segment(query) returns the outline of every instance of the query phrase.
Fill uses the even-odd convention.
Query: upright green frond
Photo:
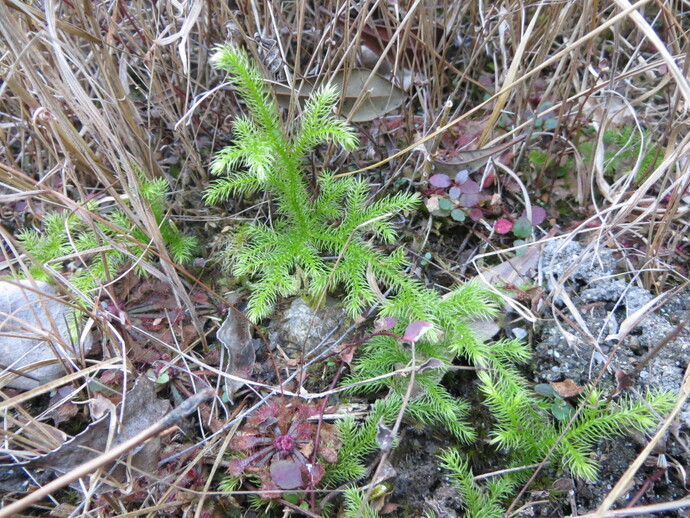
[[[122,229],[126,229],[131,226],[131,222],[125,212],[120,210],[114,210],[108,214],[108,221],[112,224]],[[110,230],[104,229],[104,232],[108,232]]]
[[[264,276],[251,286],[256,295],[249,300],[248,306],[246,312],[248,317],[254,321],[259,321],[270,314],[279,296],[287,297],[296,293],[299,287],[296,277],[292,274],[289,260],[285,260],[274,263],[272,269],[264,272]]]
[[[227,146],[217,153],[212,162],[210,168],[212,174],[218,176],[225,175],[233,172],[242,162],[244,155],[243,149],[235,145]]]
[[[158,178],[151,180],[143,178],[140,184],[140,194],[150,202],[160,202],[164,201],[168,194],[169,188],[168,181],[164,178]]]
[[[319,186],[320,190],[319,195],[313,203],[314,216],[325,224],[341,216],[344,212],[343,201],[351,187],[352,183],[351,178],[335,179],[330,171],[324,171],[319,178]]]
[[[274,165],[274,154],[273,150],[263,137],[262,134],[252,133],[252,134],[240,140],[234,145],[228,146],[219,152],[212,163],[211,170],[214,175],[230,174],[241,166],[248,168],[249,172],[254,177],[258,186],[266,185]]]
[[[69,219],[73,220],[74,216],[70,217],[69,211],[50,213],[44,218],[43,226],[48,234],[60,234],[65,232],[66,225]]]
[[[440,455],[441,467],[449,471],[451,481],[461,496],[467,516],[474,518],[498,518],[503,516],[504,510],[501,501],[515,483],[489,485],[485,488],[481,487],[474,481],[474,477],[468,462],[459,451],[453,449],[445,451]]]
[[[344,121],[336,119],[333,112],[333,108],[338,101],[339,93],[336,87],[331,84],[320,88],[309,98],[301,118],[298,132],[294,139],[293,151],[296,157],[301,157],[312,148],[321,143],[332,142],[342,147],[348,151],[354,150],[358,143],[356,135],[350,126]]]
[[[278,107],[275,101],[266,88],[265,81],[257,67],[251,62],[244,51],[232,45],[226,45],[217,48],[212,60],[215,67],[228,73],[241,98],[245,101],[252,117],[262,128],[275,136],[279,126]]]
[[[413,209],[418,204],[418,195],[401,193],[369,203],[369,185],[364,179],[336,178],[329,172],[318,175],[319,193],[310,193],[305,173],[301,168],[303,155],[319,142],[332,142],[350,150],[358,144],[354,130],[343,121],[336,119],[332,109],[339,95],[335,87],[327,86],[319,89],[309,98],[292,137],[279,120],[279,113],[259,71],[248,59],[244,52],[228,45],[219,49],[214,59],[215,66],[227,71],[239,95],[249,108],[248,117],[237,117],[234,128],[235,142],[217,154],[212,164],[212,173],[227,176],[212,184],[205,193],[205,202],[212,203],[262,188],[272,193],[275,204],[272,239],[261,233],[254,235],[248,229],[259,224],[249,224],[242,230],[244,247],[231,255],[235,274],[256,276],[249,304],[253,318],[265,316],[278,296],[295,292],[293,279],[295,268],[305,273],[309,287],[318,296],[328,289],[345,288],[345,304],[352,317],[361,313],[368,307],[382,301],[381,290],[391,289],[393,296],[389,301],[401,311],[407,300],[419,299],[416,310],[406,313],[424,316],[424,291],[417,282],[403,274],[408,262],[400,251],[387,256],[363,239],[372,235],[382,243],[394,243],[397,234],[390,218],[395,214]],[[290,249],[290,261],[272,257]],[[272,286],[266,279],[278,279],[282,287]]]
[[[196,238],[184,234],[180,232],[166,232],[165,239],[174,261],[179,264],[187,264],[194,258],[194,254],[198,249],[199,244]]]

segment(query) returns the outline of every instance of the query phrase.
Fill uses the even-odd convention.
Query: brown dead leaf
[[[399,509],[400,505],[395,503],[387,502],[383,505],[383,506],[379,512],[379,514],[384,515],[386,515],[396,511]]]
[[[581,393],[584,389],[571,379],[566,379],[561,382],[551,382],[550,385],[559,396],[564,399],[577,396]]]
[[[121,383],[123,378],[123,374],[121,370],[117,369],[111,369],[105,371],[100,378],[100,382],[106,386],[111,387],[117,385]]]
[[[57,518],[68,518],[73,515],[74,512],[77,508],[73,505],[65,503],[60,503],[54,508],[50,511],[49,516]]]
[[[79,407],[70,400],[66,400],[66,396],[70,395],[61,389],[65,387],[61,387],[51,398],[49,402],[50,408],[46,415],[47,418],[53,419],[56,426],[64,422],[68,421],[79,413]],[[74,389],[70,385],[68,389]]]
[[[529,281],[534,277],[538,263],[542,248],[541,244],[536,244],[529,247],[523,255],[514,257],[503,262],[483,272],[482,277],[487,283],[495,285],[519,285]]]
[[[352,344],[340,344],[335,348],[335,352],[339,355],[341,360],[345,362],[349,366],[351,362],[355,355],[355,351],[358,350],[356,346]]]
[[[568,478],[560,478],[555,480],[551,486],[550,491],[572,491],[575,487],[575,480]]]
[[[213,414],[211,412],[211,407],[208,403],[204,403],[199,406],[199,410],[203,423],[208,426],[213,433],[220,431],[223,427],[225,423],[224,421],[217,417],[217,412]]]
[[[97,393],[89,402],[89,406],[91,413],[92,418],[96,420],[100,419],[107,414],[115,410],[115,405],[108,399]]]
[[[427,23],[422,31],[419,26],[411,25],[397,41],[395,46],[389,44],[395,33],[394,27],[382,21],[376,21],[377,16],[375,14],[369,22],[361,27],[361,44],[368,49],[373,57],[372,66],[376,63],[385,51],[385,55],[387,68],[396,67],[421,72],[420,61],[422,55],[436,54],[437,58],[443,61],[443,66],[447,65],[443,57],[438,55],[434,50],[444,34],[444,28],[432,19],[427,21],[434,26],[430,27]],[[343,31],[352,30],[352,24],[357,22],[350,18],[350,14],[337,18],[338,24]]]
[[[616,394],[620,393],[634,386],[635,384],[635,375],[626,373],[622,369],[615,372],[615,376],[617,383]]]
[[[342,106],[341,113],[349,117],[350,122],[367,122],[377,119],[401,106],[406,97],[405,93],[390,81],[366,69],[353,69],[346,75],[342,72],[337,73],[330,81],[341,92]],[[331,78],[318,76],[305,79],[303,85],[297,93],[298,98],[303,102],[316,88],[316,86]],[[292,93],[287,86],[280,84],[274,84],[275,92],[280,106],[288,106]]]
[[[243,378],[247,378],[251,375],[256,358],[248,319],[237,310],[231,307],[225,320],[217,332],[216,337],[224,346],[222,368],[226,373]],[[229,400],[244,385],[241,381],[226,379],[226,389]]]
[[[391,463],[387,460],[388,459],[384,460],[380,470],[379,471],[375,483],[380,484],[387,480],[393,479],[397,477],[397,472]]]
[[[417,373],[422,373],[428,370],[439,369],[445,368],[445,364],[440,360],[436,358],[430,358],[417,368]]]

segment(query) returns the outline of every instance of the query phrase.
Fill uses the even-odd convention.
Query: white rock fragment
[[[74,345],[68,325],[74,322],[75,313],[68,305],[56,299],[58,294],[53,287],[43,282],[18,281],[12,282],[0,281],[0,388],[5,386],[17,389],[29,390],[66,375],[63,363],[69,364],[71,360],[82,357],[90,351],[92,343],[88,336],[79,344]],[[21,376],[17,371],[24,373],[31,377]],[[63,361],[57,358],[56,353],[62,357]],[[32,286],[36,287],[39,293],[33,290]]]

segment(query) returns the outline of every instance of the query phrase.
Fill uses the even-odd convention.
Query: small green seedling
[[[574,415],[575,410],[571,404],[559,395],[553,387],[549,384],[537,384],[534,388],[535,392],[540,395],[553,400],[553,403],[550,409],[553,416],[560,421],[568,421]]]

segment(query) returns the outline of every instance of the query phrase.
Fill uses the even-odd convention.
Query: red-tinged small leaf
[[[421,320],[412,322],[408,325],[403,336],[403,341],[416,342],[425,334],[433,328],[433,324],[428,321]]]
[[[276,423],[280,415],[281,408],[276,404],[270,404],[262,406],[258,411],[251,414],[247,420],[247,424],[252,427],[266,424],[269,426]]]
[[[291,427],[292,431],[290,434],[294,439],[311,439],[311,436],[314,430],[314,424],[306,420],[318,415],[319,415],[319,406],[303,405],[297,411]]]
[[[480,192],[481,191],[481,187],[475,182],[471,180],[468,180],[460,185],[461,189],[464,194],[475,194]]]
[[[270,467],[270,474],[273,481],[279,489],[290,490],[302,487],[303,483],[301,471],[298,463],[292,460],[285,459],[273,462]]]
[[[452,183],[449,176],[445,174],[435,174],[429,178],[429,184],[435,187],[444,188],[449,187]]]
[[[455,186],[450,188],[448,192],[450,199],[455,200],[457,200],[462,194],[462,190],[458,187]]]
[[[482,219],[483,215],[483,211],[479,208],[474,208],[470,210],[470,218],[474,221],[478,221]]]
[[[269,444],[269,440],[265,438],[254,435],[244,434],[237,434],[229,441],[229,448],[234,451],[241,452],[249,451],[259,446]]]
[[[536,206],[531,206],[532,217],[531,219],[532,225],[539,225],[545,220],[546,216],[546,211],[542,207]],[[527,218],[527,211],[523,211],[522,217]]]
[[[469,175],[469,170],[465,169],[460,171],[456,174],[455,181],[456,183],[461,184],[462,184],[468,181]]]
[[[393,329],[397,323],[397,319],[394,317],[383,317],[377,321],[375,331],[387,331]]]
[[[489,173],[484,180],[482,187],[486,189],[492,185],[494,181],[496,176],[495,173]]]
[[[476,205],[481,201],[482,197],[481,193],[463,193],[459,200],[459,205],[465,207],[472,207]]]
[[[263,469],[258,474],[261,481],[261,491],[262,489],[261,498],[264,499],[276,499],[281,498],[283,494],[279,487],[272,480],[268,469]]]
[[[504,219],[500,219],[495,222],[494,226],[494,230],[499,234],[504,234],[509,233],[513,226],[513,224],[511,221]]]

